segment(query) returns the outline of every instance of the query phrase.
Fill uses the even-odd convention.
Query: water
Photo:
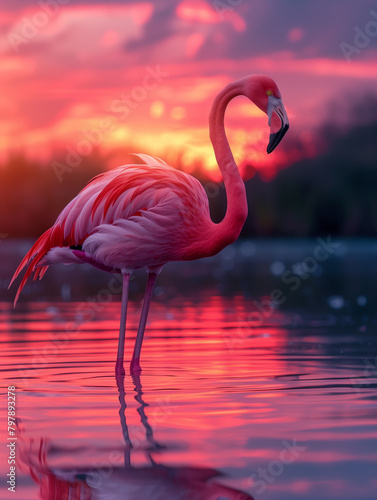
[[[126,374],[123,383],[113,377],[119,321],[119,298],[94,301],[78,300],[73,287],[71,300],[63,302],[59,297],[42,298],[46,290],[38,289],[39,301],[22,301],[14,312],[9,301],[0,302],[1,330],[1,387],[16,386],[17,442],[16,493],[8,492],[4,477],[9,472],[6,424],[6,390],[2,390],[1,498],[27,499],[214,499],[271,499],[288,500],[341,499],[376,500],[377,496],[377,348],[373,290],[374,254],[363,246],[337,253],[306,279],[298,268],[302,286],[295,291],[283,286],[281,273],[313,254],[315,242],[294,251],[286,246],[240,247],[213,260],[168,268],[157,289],[142,353],[142,373],[140,379]],[[130,360],[140,309],[138,288],[134,289],[136,300],[130,303],[125,357]],[[287,300],[279,307],[271,309],[267,294],[279,286]],[[243,290],[244,277],[257,276],[256,282]],[[62,268],[50,277],[61,281]],[[201,282],[204,269],[210,278],[206,283]],[[175,295],[178,288],[185,288],[186,294]],[[192,290],[199,280],[201,285],[195,294]],[[254,263],[247,267],[241,257]],[[231,272],[236,280],[229,286]],[[176,279],[179,268],[183,278]]]

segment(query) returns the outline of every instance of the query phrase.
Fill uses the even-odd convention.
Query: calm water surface
[[[254,302],[263,298],[237,293],[202,293],[156,300],[151,313],[142,354],[142,375],[132,378],[127,372],[124,381],[115,381],[114,368],[120,311],[118,299],[99,303],[50,301],[22,302],[14,312],[9,302],[0,303],[1,329],[1,374],[4,387],[15,384],[17,403],[17,485],[15,494],[8,492],[4,478],[8,471],[6,441],[5,389],[2,397],[1,498],[27,499],[183,499],[214,500],[258,498],[276,500],[314,499],[377,500],[377,473],[376,320],[373,312],[357,315],[342,304],[342,296],[330,296],[330,306],[321,310],[303,308],[267,310],[259,316]],[[130,302],[125,358],[130,359],[141,304]]]

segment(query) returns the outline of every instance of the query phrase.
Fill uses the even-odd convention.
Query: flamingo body
[[[82,263],[87,262],[106,271],[115,272],[125,269],[131,270],[143,267],[153,268],[163,265],[169,261],[197,258],[199,252],[204,256],[209,256],[212,250],[205,246],[201,237],[205,236],[211,228],[212,222],[210,218],[208,200],[204,189],[198,180],[187,174],[171,167],[157,159],[146,155],[139,155],[147,165],[126,165],[95,177],[63,210],[52,227],[40,237],[22,261],[13,278],[29,263],[29,267],[19,288],[16,299],[33,270],[35,279],[42,276],[49,265],[55,263]]]

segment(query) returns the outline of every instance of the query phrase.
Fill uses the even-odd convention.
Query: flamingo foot
[[[116,364],[115,367],[115,373],[117,378],[120,377],[124,377],[125,375],[125,371],[123,363],[123,358],[117,358]]]
[[[138,375],[140,374],[142,370],[140,364],[140,359],[138,358],[132,358],[130,366],[130,371],[131,375]]]

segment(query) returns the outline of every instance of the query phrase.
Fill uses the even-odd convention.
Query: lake
[[[119,279],[86,266],[51,268],[42,282],[29,284],[15,310],[10,301],[15,293],[4,288],[28,242],[2,242],[1,362],[2,396],[1,499],[130,499],[223,500],[227,499],[306,500],[377,500],[377,324],[375,287],[377,246],[375,241],[339,241],[337,246],[324,238],[320,241],[241,241],[211,259],[190,263],[169,263],[159,278],[143,344],[141,377],[130,377],[127,364],[124,380],[115,378],[114,372],[120,312]],[[139,272],[131,283],[125,358],[130,359],[138,322],[145,274]],[[7,386],[15,386],[16,412],[15,435],[12,439],[6,431]],[[16,467],[16,493],[9,492],[5,477],[9,471],[7,443],[15,443]]]

